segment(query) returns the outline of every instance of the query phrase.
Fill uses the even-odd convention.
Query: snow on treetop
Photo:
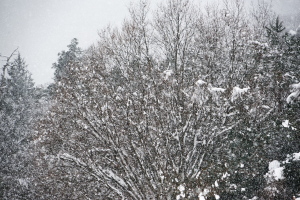
[[[239,88],[238,86],[234,86],[236,87],[233,87],[232,95],[231,97],[231,101],[233,101],[237,99],[239,97],[241,97],[241,95],[247,92],[249,92],[247,91],[251,88],[250,87],[244,88]]]
[[[289,34],[294,35],[296,35],[297,32],[293,30],[291,30],[290,29]]]
[[[250,40],[249,43],[255,46],[260,46],[265,48],[269,47],[268,43],[262,43],[258,41],[254,41]]]
[[[300,82],[296,84],[292,84],[291,87],[296,90],[299,89],[300,89]]]
[[[275,169],[280,167],[280,162],[277,160],[273,160],[273,161],[269,163],[269,171],[275,170]]]
[[[165,81],[166,80],[173,74],[173,71],[171,70],[165,70],[163,73]]]
[[[186,189],[185,188],[183,185],[179,185],[181,186],[178,186],[178,190],[181,192],[182,192]]]
[[[296,161],[300,161],[300,152],[298,153],[293,153],[293,160]]]
[[[285,120],[282,122],[282,126],[288,128],[289,128],[289,120]]]
[[[273,160],[273,161],[269,163],[269,170],[267,174],[266,173],[265,177],[268,182],[272,182],[274,180],[278,181],[279,180],[284,179],[283,173],[284,167],[280,167],[280,162],[277,160]]]
[[[201,191],[200,194],[198,196],[199,200],[205,200],[206,198],[205,199],[206,195],[211,191],[208,189],[204,189],[202,193]]]
[[[202,80],[198,79],[200,80],[196,81],[196,85],[198,86],[202,86],[202,85],[206,84],[206,82]]]
[[[210,84],[208,84],[208,90],[213,93],[218,92],[224,92],[227,90],[223,88],[214,87]]]
[[[299,98],[300,94],[300,82],[296,84],[292,84],[291,87],[293,92],[288,96],[286,100],[288,104],[289,103],[292,103],[295,99]]]
[[[180,197],[184,198],[185,196],[184,192],[185,190],[184,184],[183,186],[182,184],[178,186],[178,190],[180,191],[180,194],[176,196],[176,199],[178,200],[182,198]]]

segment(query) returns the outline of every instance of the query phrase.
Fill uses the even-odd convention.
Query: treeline
[[[251,12],[247,11],[241,1],[224,1],[223,7],[209,6],[203,11],[188,0],[168,0],[154,11],[150,11],[148,3],[142,1],[129,9],[130,16],[120,29],[108,27],[99,32],[98,43],[85,50],[78,47],[78,41],[73,39],[67,50],[60,53],[58,60],[53,66],[55,70],[54,83],[45,88],[35,87],[23,59],[18,55],[13,62],[13,54],[7,58],[7,62],[2,68],[0,102],[1,157],[0,168],[0,198],[9,199],[209,199],[289,199],[300,192],[300,127],[300,28],[295,32],[287,32],[279,18],[274,15],[267,4],[261,3]]]

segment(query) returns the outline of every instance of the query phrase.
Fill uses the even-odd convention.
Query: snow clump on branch
[[[291,85],[292,91],[293,91],[287,98],[287,100],[286,98],[287,103],[292,103],[296,100],[300,100],[300,81],[299,83]]]
[[[238,86],[234,87],[233,88],[231,99],[232,102],[236,100],[236,99],[240,97],[244,94],[247,93],[250,88],[250,87],[243,88],[239,88]]]

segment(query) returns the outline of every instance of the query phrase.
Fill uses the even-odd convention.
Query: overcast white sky
[[[97,41],[98,35],[98,30],[100,30],[109,24],[113,26],[118,26],[122,24],[123,20],[128,14],[128,7],[131,2],[136,2],[139,0],[0,0],[0,54],[4,55],[8,55],[19,46],[19,51],[26,62],[36,84],[40,84],[52,82],[53,69],[51,69],[52,63],[56,62],[58,53],[66,49],[72,38],[77,38],[79,41],[79,46],[85,48]],[[300,12],[300,0],[273,0],[276,4],[275,8],[279,11],[286,12]],[[152,6],[165,0],[152,0]]]
[[[58,53],[67,48],[72,38],[78,38],[80,47],[85,48],[97,41],[98,35],[98,30],[100,30],[109,24],[113,26],[122,24],[124,17],[128,14],[127,10],[131,0],[0,0],[0,52],[3,56],[9,54],[18,47],[22,57],[24,57],[30,71],[34,80],[38,84],[51,82],[53,74],[52,63],[56,62]]]

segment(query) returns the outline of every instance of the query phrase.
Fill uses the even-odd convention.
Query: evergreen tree
[[[72,39],[70,44],[66,47],[68,47],[68,51],[63,51],[57,55],[59,56],[57,63],[54,63],[53,66],[54,70],[55,69],[54,75],[54,79],[56,83],[57,83],[63,79],[68,77],[68,66],[73,62],[78,62],[79,57],[82,51],[78,46],[78,41],[75,37],[74,39]]]
[[[267,86],[267,90],[270,94],[269,97],[275,100],[275,109],[270,120],[273,124],[268,125],[268,131],[271,136],[269,142],[267,155],[270,160],[286,160],[287,156],[300,151],[299,124],[300,101],[299,100],[297,91],[300,78],[299,73],[299,57],[300,53],[299,48],[299,40],[296,35],[292,35],[284,32],[285,29],[282,22],[281,23],[278,16],[275,21],[269,25],[266,29],[269,47],[264,60],[264,66],[265,76],[270,80]],[[277,188],[268,194],[276,198],[282,199],[289,198],[295,194],[295,191],[299,191],[295,187],[299,179],[299,170],[297,167],[297,163],[291,161],[291,164],[281,163],[285,167],[284,174],[286,178],[274,185],[267,186]],[[294,173],[295,177],[292,179],[290,175]]]
[[[60,91],[57,91],[59,84],[61,84],[63,79],[67,79],[71,77],[70,66],[75,63],[79,62],[82,52],[81,48],[78,47],[78,41],[75,37],[68,46],[67,45],[68,49],[69,50],[58,53],[58,61],[55,63],[53,63],[52,67],[55,71],[54,72],[54,81],[55,83],[49,85],[47,89],[49,90],[49,94],[53,97],[56,96],[54,95]]]
[[[20,54],[17,57],[13,62],[8,63],[7,68],[7,72],[8,76],[2,78],[1,98],[0,117],[0,138],[1,146],[0,153],[1,151],[0,160],[0,175],[2,178],[2,190],[3,199],[15,199],[22,198],[18,195],[23,195],[26,190],[26,185],[27,183],[25,179],[24,169],[26,161],[26,154],[24,154],[26,148],[29,141],[30,134],[30,123],[32,119],[33,106],[34,98],[33,99],[34,84],[28,71],[25,63]]]

